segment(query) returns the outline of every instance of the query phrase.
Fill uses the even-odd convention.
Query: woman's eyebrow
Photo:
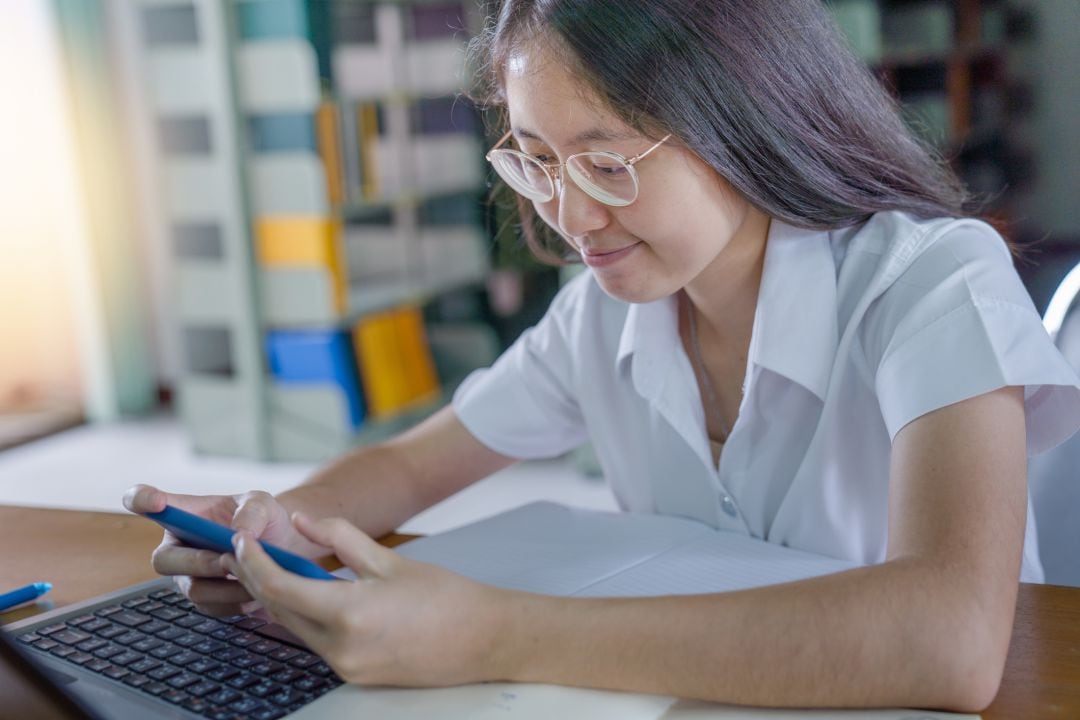
[[[576,134],[569,142],[569,146],[586,142],[595,141],[606,142],[628,140],[640,137],[635,133],[609,130],[604,128],[592,128]],[[544,142],[538,134],[526,128],[519,127],[512,130],[513,135],[518,138],[524,138]]]

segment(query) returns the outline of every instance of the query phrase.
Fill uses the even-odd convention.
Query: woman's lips
[[[605,267],[615,263],[626,257],[632,251],[641,244],[641,241],[613,250],[606,250],[602,251],[591,249],[582,249],[581,253],[584,263],[591,267]]]

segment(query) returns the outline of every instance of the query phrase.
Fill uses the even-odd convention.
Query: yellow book
[[[434,400],[441,390],[434,362],[427,339],[421,309],[415,306],[401,308],[398,314],[398,331],[407,382],[405,403],[410,406],[421,405]]]
[[[358,322],[353,333],[354,346],[369,415],[376,420],[392,416],[399,406],[393,331],[393,317],[388,313],[375,313],[365,317]]]
[[[369,414],[376,419],[390,417],[410,408],[434,400],[440,389],[432,357],[423,330],[423,319],[418,307],[408,306],[403,308],[368,315],[357,323],[353,335],[355,349]]]
[[[348,284],[343,256],[340,221],[321,217],[301,217],[275,216],[256,219],[255,225],[257,256],[261,265],[268,267],[323,267],[330,274],[335,306],[341,313],[345,308]]]

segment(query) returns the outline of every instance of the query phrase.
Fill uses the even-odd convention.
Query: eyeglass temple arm
[[[648,149],[636,156],[627,160],[626,164],[631,166],[644,158],[655,150],[670,138],[672,134],[670,133],[665,136]]]

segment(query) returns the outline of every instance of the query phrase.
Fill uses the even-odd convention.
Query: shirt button
[[[724,495],[721,500],[721,507],[725,513],[732,517],[737,517],[738,512],[734,503],[731,497],[727,495]]]

